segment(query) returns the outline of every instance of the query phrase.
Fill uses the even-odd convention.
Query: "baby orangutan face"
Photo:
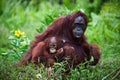
[[[54,37],[52,37],[52,39],[51,37],[48,45],[49,47],[49,52],[53,54],[57,52],[58,45],[57,44],[57,39]]]

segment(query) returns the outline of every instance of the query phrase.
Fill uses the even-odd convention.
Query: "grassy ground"
[[[37,8],[34,4],[34,2],[30,2],[26,7],[26,3],[15,2],[11,2],[11,0],[10,0],[5,3],[3,12],[2,13],[0,17],[0,42],[3,44],[0,44],[0,79],[3,80],[55,80],[63,80],[62,73],[65,71],[64,66],[64,62],[60,63],[56,63],[52,69],[53,70],[51,74],[53,76],[49,76],[46,74],[48,70],[47,70],[41,63],[39,68],[37,70],[34,65],[35,64],[30,64],[26,66],[16,67],[13,66],[13,63],[18,61],[24,53],[23,53],[28,47],[28,45],[24,46],[22,45],[21,47],[21,42],[30,40],[31,41],[34,37],[35,34],[38,34],[38,32],[42,32],[46,27],[48,25],[57,17],[63,14],[68,14],[76,10],[80,10],[81,9],[85,11],[85,12],[89,17],[89,21],[88,27],[85,34],[88,38],[88,42],[91,43],[95,43],[99,45],[101,49],[101,59],[99,63],[95,66],[90,66],[88,65],[85,69],[82,63],[75,69],[70,68],[72,73],[65,78],[63,79],[68,80],[100,80],[104,77],[112,72],[114,72],[109,76],[108,76],[106,80],[110,80],[115,77],[116,78],[112,80],[119,80],[120,76],[114,76],[117,75],[119,71],[120,73],[120,43],[119,39],[120,33],[120,9],[119,11],[120,4],[118,3],[105,3],[101,8],[98,14],[94,13],[95,12],[88,13],[87,8],[93,5],[89,5],[88,7],[84,7],[84,5],[78,5],[81,4],[86,4],[86,2],[84,2],[80,3],[79,0],[77,0],[77,2],[75,5],[73,4],[68,7],[65,6],[67,5],[59,5],[56,3],[52,4],[48,2],[44,2],[44,1],[37,5]],[[18,38],[14,37],[14,33],[10,33],[18,29],[26,33],[26,37],[20,37]],[[74,5],[74,9],[70,7]],[[12,39],[10,39],[11,37],[12,35]],[[97,3],[93,4],[96,5]]]

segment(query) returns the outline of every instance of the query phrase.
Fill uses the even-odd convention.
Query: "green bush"
[[[115,42],[119,40],[118,36],[119,37],[120,36],[119,32],[120,34],[120,22],[119,18],[120,10],[119,11],[120,4],[116,3],[112,4],[114,3],[107,3],[105,4],[104,4],[101,10],[99,15],[97,15],[94,13],[91,14],[92,20],[89,24],[88,31],[89,34],[86,34],[91,38],[93,38],[90,40],[94,40],[100,43],[103,42],[107,41],[108,42],[110,43],[115,41]],[[93,35],[95,36],[92,36]]]

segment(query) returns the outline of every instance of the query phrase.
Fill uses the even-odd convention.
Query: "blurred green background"
[[[9,56],[10,53],[6,55],[2,54],[10,51],[9,50],[13,49],[13,45],[12,47],[10,43],[9,36],[11,35],[11,31],[18,30],[18,29],[26,33],[26,36],[31,40],[29,41],[33,40],[35,35],[43,31],[53,20],[59,16],[72,13],[73,11],[80,10],[84,11],[84,13],[88,16],[89,22],[88,27],[85,34],[88,38],[88,42],[91,43],[96,43],[100,46],[101,50],[101,58],[100,62],[96,67],[92,67],[93,72],[90,72],[91,68],[88,68],[89,71],[84,71],[89,75],[81,75],[86,73],[84,73],[78,74],[83,76],[82,80],[101,80],[104,76],[117,69],[120,68],[120,0],[0,0],[0,63],[1,67],[0,72],[4,72],[0,74],[2,80],[10,79],[8,78],[18,80],[14,77],[18,75],[15,73],[19,73],[20,70],[17,68],[13,68],[12,66],[13,62],[19,60],[15,58],[11,58],[14,56]],[[73,73],[71,77],[66,78],[66,80],[72,80],[76,77],[77,73]],[[28,72],[30,71],[26,72],[26,76],[25,76],[20,79],[29,79],[30,76],[28,76],[30,72]],[[12,70],[16,70],[16,72],[12,74],[14,75],[6,76],[13,72],[14,71]],[[119,76],[115,77],[115,80],[119,80],[120,78]],[[115,76],[111,76],[106,80],[109,80]],[[8,68],[7,71],[3,68]],[[9,68],[7,66],[9,65]],[[75,79],[78,80],[78,78]],[[33,75],[35,74],[30,74]],[[30,80],[32,79],[31,77]]]

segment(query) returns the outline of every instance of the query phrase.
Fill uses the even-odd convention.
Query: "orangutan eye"
[[[80,26],[82,29],[86,29],[85,28],[84,24],[80,24]]]
[[[51,44],[50,42],[49,47],[55,47],[55,49],[57,45],[52,43]]]

